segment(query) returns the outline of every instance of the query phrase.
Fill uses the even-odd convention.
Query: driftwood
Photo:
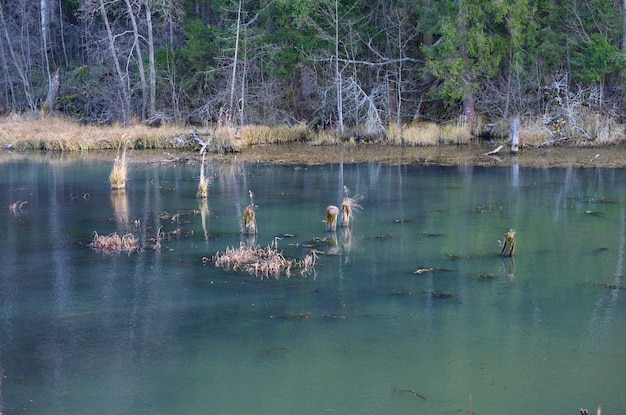
[[[491,156],[497,154],[503,147],[504,149],[504,145],[500,145],[495,149],[489,152],[485,153],[484,154],[484,155]]]

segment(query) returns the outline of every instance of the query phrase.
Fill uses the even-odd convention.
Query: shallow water
[[[515,167],[479,167],[387,166],[377,163],[288,166],[236,163],[211,166],[212,182],[206,206],[195,198],[199,168],[191,165],[131,165],[126,192],[112,195],[107,181],[112,162],[13,157],[0,163],[0,408],[4,414],[409,414],[577,414],[580,407],[616,414],[626,410],[626,318],[625,291],[621,289],[626,239],[626,169],[534,169]],[[313,275],[266,280],[217,268],[202,259],[241,242],[240,221],[250,190],[254,191],[259,231],[256,243],[267,245],[276,237],[286,256],[301,258],[308,252],[303,246],[326,235],[323,222],[325,205],[340,203],[343,185],[364,198],[350,231],[338,230],[336,243],[317,247],[333,255],[320,255]],[[94,233],[131,232],[142,240],[140,253],[107,255],[87,247]],[[500,257],[498,241],[511,228],[516,229],[518,245],[513,260]],[[28,202],[14,213],[7,207],[18,200]],[[160,237],[161,249],[152,249]]]

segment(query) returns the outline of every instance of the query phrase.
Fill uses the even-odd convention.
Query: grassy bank
[[[336,145],[340,143],[356,144],[373,142],[382,144],[425,147],[430,146],[467,144],[487,139],[505,144],[509,138],[509,125],[504,122],[489,124],[478,122],[471,126],[461,120],[445,123],[421,122],[408,125],[393,125],[379,132],[353,130],[341,138],[330,130],[314,131],[301,124],[286,126],[249,125],[240,127],[216,126],[202,128],[184,127],[168,124],[155,128],[138,123],[128,126],[115,125],[97,126],[80,124],[60,117],[12,115],[0,118],[0,149],[58,151],[63,152],[117,149],[123,146],[138,149],[181,149],[196,150],[204,146],[211,152],[236,152],[253,146],[297,142],[306,142],[312,145]],[[596,147],[623,143],[626,139],[625,126],[601,115],[592,113],[573,119],[563,116],[548,120],[536,119],[522,119],[520,133],[520,148],[532,148],[556,145],[565,145],[579,147]]]

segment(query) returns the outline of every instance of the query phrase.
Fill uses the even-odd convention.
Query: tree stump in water
[[[501,256],[508,257],[512,257],[514,253],[516,243],[515,234],[515,230],[512,229],[504,235],[504,241],[503,246],[501,252]]]
[[[337,223],[337,217],[339,213],[339,208],[333,205],[329,205],[326,209],[326,231],[329,232],[334,232],[336,231]]]
[[[243,233],[247,235],[257,235],[257,230],[255,214],[254,206],[250,205],[245,209],[243,217],[243,221],[244,229]]]

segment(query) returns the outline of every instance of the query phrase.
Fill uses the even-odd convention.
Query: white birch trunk
[[[519,150],[519,130],[520,120],[519,116],[516,116],[511,123],[511,153],[516,155]]]

